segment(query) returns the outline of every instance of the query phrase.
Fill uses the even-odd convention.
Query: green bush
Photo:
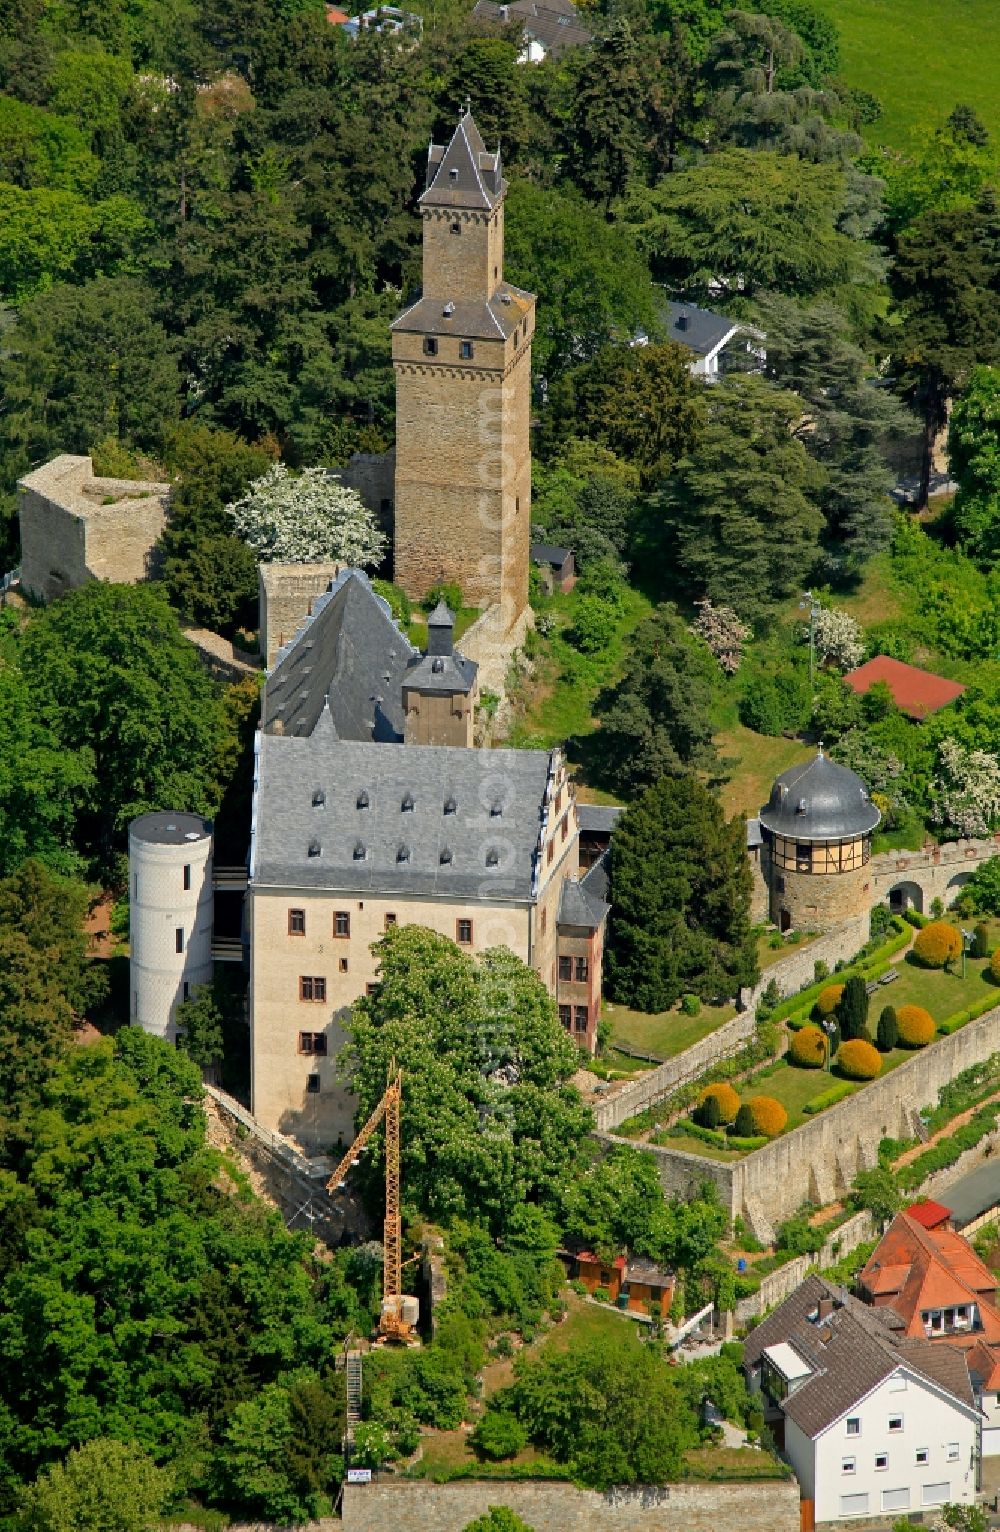
[[[816,1253],[822,1247],[823,1239],[810,1224],[808,1218],[802,1215],[798,1215],[778,1225],[775,1248],[779,1251],[785,1251],[794,1256]]]
[[[903,918],[912,926],[919,930],[929,924],[929,917],[925,916],[911,907],[903,912]]]
[[[867,1039],[867,1020],[869,1004],[865,978],[857,974],[852,974],[845,982],[842,995],[837,1010],[837,1016],[843,1040]]]
[[[701,1126],[711,1130],[718,1129],[721,1119],[720,1105],[717,1095],[708,1093],[700,1104],[697,1119]]]
[[[665,1131],[665,1136],[675,1134],[692,1137],[718,1148],[727,1148],[731,1145],[729,1139],[725,1133],[717,1128],[713,1129],[696,1121],[688,1119],[681,1119]]]
[[[958,1030],[972,1019],[969,1010],[964,1010],[958,1012],[938,1023],[937,1028],[938,1033],[944,1036],[950,1035]]]
[[[851,1081],[840,1081],[825,1091],[806,1102],[802,1108],[804,1115],[814,1115],[825,1110],[854,1093],[856,1087]]]
[[[974,958],[982,959],[988,955],[989,935],[987,926],[978,922],[974,927],[970,955]]]
[[[456,617],[463,605],[463,597],[460,585],[456,582],[439,582],[430,588],[422,600],[421,605],[425,612],[430,613],[439,602],[443,601]]]
[[[755,1135],[755,1126],[753,1114],[748,1103],[743,1103],[738,1110],[734,1125],[734,1134],[740,1137],[750,1137]]]
[[[393,617],[405,626],[409,626],[412,616],[412,607],[408,596],[402,588],[386,580],[376,579],[371,582],[373,590],[387,601],[390,607]]]
[[[575,647],[585,654],[597,653],[607,647],[614,637],[617,628],[618,614],[612,605],[599,597],[581,596],[577,602],[570,637]]]
[[[749,682],[739,704],[740,721],[755,732],[776,737],[786,731],[798,731],[808,720],[811,709],[811,696],[806,678],[798,671],[785,670],[779,675],[754,676]]]
[[[696,1016],[700,1013],[701,1005],[701,1001],[697,995],[688,993],[683,996],[681,1002],[681,1010],[683,1014],[692,1017]]]
[[[973,1117],[949,1136],[941,1139],[937,1143],[903,1167],[898,1174],[898,1183],[905,1190],[915,1190],[932,1174],[955,1163],[965,1151],[978,1145],[985,1136],[995,1128],[1000,1110],[1000,1105],[993,1103],[975,1113]]]
[[[515,1416],[508,1411],[490,1409],[469,1436],[469,1443],[478,1456],[489,1461],[499,1461],[516,1456],[527,1444],[527,1432]]]

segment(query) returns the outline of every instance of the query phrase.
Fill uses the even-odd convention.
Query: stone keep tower
[[[395,580],[416,599],[439,581],[458,582],[468,605],[501,605],[500,632],[509,632],[527,606],[530,532],[530,358],[535,298],[503,280],[505,184],[499,150],[487,151],[467,105],[448,146],[430,145],[426,188],[419,201],[423,225],[423,289],[421,298],[396,319],[392,327],[392,352],[396,377]]]
[[[864,913],[871,907],[869,867],[872,833],[882,817],[856,774],[826,758],[821,749],[813,760],[790,768],[775,780],[768,803],[761,808],[759,818],[763,840],[761,866],[769,894],[769,917],[782,931],[793,927],[823,931]]]

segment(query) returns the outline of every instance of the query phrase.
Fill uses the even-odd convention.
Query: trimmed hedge
[[[992,1103],[980,1111],[948,1137],[944,1138],[902,1168],[898,1173],[898,1184],[902,1190],[915,1190],[933,1173],[954,1164],[966,1150],[976,1146],[996,1125],[1000,1109],[1000,1104]]]
[[[909,943],[909,930],[901,916],[893,916],[893,933],[880,945],[862,956],[858,954],[843,973],[845,979],[853,972],[861,972],[868,981],[885,971],[891,958]],[[779,1002],[770,1014],[770,1019],[777,1023],[803,1010],[810,1011],[817,998],[829,984],[828,979],[816,982]]]
[[[1000,995],[993,993],[987,993],[969,1007],[950,1016],[938,1024],[937,1031],[943,1035],[949,1035],[958,1030],[969,1021],[976,1019],[990,1009],[1000,1005]]]
[[[837,1055],[837,1064],[842,1073],[852,1080],[870,1080],[877,1077],[882,1068],[882,1058],[877,1049],[869,1042],[857,1037],[842,1044]]]
[[[913,955],[922,966],[935,969],[943,968],[961,956],[962,950],[962,937],[958,929],[944,921],[935,921],[922,928],[918,933],[913,944]]]
[[[740,1104],[740,1098],[736,1090],[726,1082],[720,1082],[707,1086],[701,1093],[699,1102],[704,1103],[708,1097],[712,1097],[716,1100],[719,1110],[719,1121],[723,1124],[731,1124],[735,1120]]]
[[[691,1137],[717,1148],[741,1152],[748,1152],[761,1148],[770,1140],[765,1136],[741,1137],[730,1135],[722,1131],[707,1129],[688,1119],[682,1119],[652,1138],[651,1142],[656,1143],[675,1134]]]
[[[821,1068],[826,1061],[827,1043],[826,1036],[820,1028],[814,1025],[806,1025],[792,1037],[788,1051],[788,1057],[797,1065],[803,1068]]]
[[[826,1017],[830,1015],[837,1009],[844,991],[844,982],[825,986],[817,998],[814,1009],[820,1017]]]
[[[897,1028],[899,1045],[910,1048],[922,1048],[933,1040],[936,1028],[933,1019],[928,1011],[922,1007],[914,1005],[903,1005],[897,1009]]]
[[[823,1111],[854,1093],[856,1088],[853,1082],[845,1080],[837,1083],[827,1090],[806,1102],[802,1109],[804,1115],[814,1115]]]
[[[780,1133],[787,1124],[787,1113],[784,1107],[774,1098],[763,1095],[752,1097],[744,1104],[748,1107],[756,1134],[761,1134],[768,1138],[772,1138]]]
[[[930,923],[930,917],[924,915],[914,909],[910,908],[903,912],[903,919],[910,925],[919,930],[923,928]]]
[[[1000,981],[1000,947],[998,947],[991,956],[989,966],[990,975],[995,980]]]

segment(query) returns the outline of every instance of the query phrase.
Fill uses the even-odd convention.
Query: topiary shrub
[[[869,1002],[865,980],[859,975],[852,975],[845,983],[837,1013],[842,1039],[846,1041],[857,1038],[867,1039],[867,1021]]]
[[[827,1039],[820,1028],[810,1024],[805,1026],[793,1036],[788,1051],[788,1056],[793,1063],[804,1068],[821,1068],[826,1060]]]
[[[895,1008],[891,1006],[885,1006],[880,1014],[877,1027],[877,1046],[884,1053],[890,1052],[897,1046],[898,1038],[898,1028]]]
[[[911,1048],[921,1048],[931,1042],[935,1034],[935,1023],[929,1012],[924,1008],[914,1005],[905,1005],[898,1008],[896,1015],[899,1045]]]
[[[856,1038],[843,1043],[839,1051],[837,1060],[840,1071],[849,1079],[866,1080],[875,1078],[881,1072],[882,1058],[878,1051],[871,1043],[859,1038]]]
[[[1000,947],[998,947],[991,956],[989,966],[989,971],[991,976],[995,981],[1000,982]]]
[[[943,968],[960,956],[962,949],[962,940],[960,930],[942,921],[933,921],[917,933],[913,945],[913,955],[921,965],[928,968]]]
[[[828,986],[822,990],[815,1003],[816,1012],[821,1017],[826,1017],[830,1015],[837,1009],[844,991],[844,984],[836,984]]]
[[[692,1017],[696,1016],[700,1013],[701,1005],[699,997],[692,993],[687,993],[683,995],[681,1002],[681,1010],[683,1014]]]
[[[973,933],[973,940],[971,945],[970,954],[973,958],[985,958],[988,954],[989,933],[986,925],[979,923],[974,926]]]
[[[700,1103],[697,1114],[697,1120],[700,1125],[711,1130],[717,1129],[721,1121],[720,1109],[718,1099],[715,1095],[707,1094]]]
[[[743,1139],[748,1139],[754,1136],[755,1132],[754,1125],[754,1115],[748,1102],[740,1105],[734,1123],[733,1136]]]
[[[740,1098],[733,1086],[725,1082],[710,1085],[703,1090],[700,1098],[703,1103],[710,1096],[714,1097],[718,1103],[719,1113],[719,1122],[727,1125],[734,1122],[740,1107]]]
[[[787,1111],[776,1099],[763,1095],[751,1097],[745,1105],[749,1108],[753,1134],[774,1137],[783,1130],[787,1123]]]

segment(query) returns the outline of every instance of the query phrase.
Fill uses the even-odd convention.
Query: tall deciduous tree
[[[751,878],[745,847],[745,828],[741,815],[727,822],[717,798],[694,777],[664,778],[627,809],[617,830],[612,851],[612,930],[607,966],[609,989],[616,999],[645,1011],[663,1011],[687,991],[706,999],[732,995],[757,977],[756,948],[749,917]]]
[[[966,388],[952,411],[949,433],[949,453],[951,472],[960,485],[951,511],[956,531],[965,551],[987,567],[992,567],[1000,557],[1000,367],[979,366],[973,369]]]
[[[596,765],[603,779],[625,795],[639,792],[666,774],[676,775],[692,769],[710,769],[717,764],[710,713],[716,664],[704,647],[692,641],[674,607],[663,605],[635,631],[624,677],[598,697],[594,709],[601,723],[595,744]]]
[[[610,216],[611,205],[626,194],[640,164],[641,152],[642,83],[639,53],[630,25],[622,20],[613,23],[606,36],[589,49],[580,51],[574,82],[574,100],[569,131],[568,156],[569,173],[586,196]]]
[[[660,519],[660,535],[691,595],[730,605],[744,618],[757,618],[802,587],[817,556],[823,520],[818,502],[827,484],[824,469],[812,459],[794,433],[802,417],[801,400],[755,377],[733,378],[713,389],[708,403],[708,421],[693,449],[679,461],[654,503]]]
[[[259,560],[298,563],[332,560],[359,567],[378,565],[388,543],[374,516],[356,491],[341,484],[323,468],[308,468],[294,477],[283,464],[275,464],[264,476],[251,484],[245,496],[227,508],[237,535],[253,549]]]
[[[384,1092],[392,1059],[403,1069],[402,1178],[406,1201],[423,1214],[440,1219],[473,1215],[500,1226],[513,1208],[526,1200],[552,1199],[589,1127],[590,1117],[568,1081],[579,1055],[559,1024],[552,999],[536,975],[505,948],[492,949],[474,960],[445,938],[413,925],[389,931],[378,944],[379,984],[374,993],[357,1001],[348,1028],[351,1040],[346,1069],[359,1099],[358,1120],[363,1121]]]
[[[24,1496],[20,1522],[25,1532],[107,1532],[156,1532],[172,1490],[172,1475],[155,1464],[141,1447],[109,1438],[95,1438],[72,1450],[63,1463],[54,1463],[43,1472]]]
[[[62,749],[56,736],[39,720],[26,683],[14,659],[0,658],[0,877],[11,873],[28,857],[38,857],[53,866],[69,872],[77,859],[72,848],[74,817],[94,786],[93,763],[86,748],[71,754]]]
[[[153,586],[118,586],[92,582],[31,618],[19,645],[21,666],[40,719],[67,752],[84,753],[93,762],[96,784],[76,825],[79,848],[104,862],[120,846],[128,819],[151,808],[179,808],[211,813],[216,805],[212,768],[224,732],[217,692],[162,593]]]

